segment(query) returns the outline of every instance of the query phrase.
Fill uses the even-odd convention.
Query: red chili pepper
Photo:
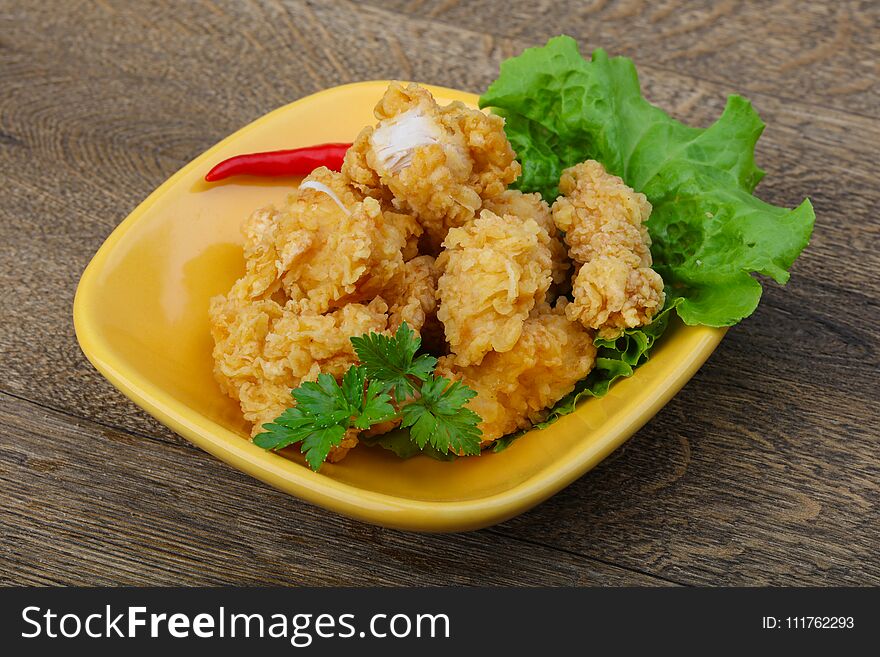
[[[213,167],[204,178],[208,182],[218,181],[228,177],[238,175],[269,176],[284,176],[307,175],[320,166],[324,166],[335,171],[340,171],[346,151],[352,145],[347,143],[328,143],[301,148],[239,155],[225,160]]]

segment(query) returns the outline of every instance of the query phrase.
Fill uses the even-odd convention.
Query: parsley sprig
[[[343,376],[341,385],[329,374],[321,373],[315,382],[305,382],[290,392],[297,405],[284,411],[274,422],[263,425],[265,431],[255,436],[254,443],[265,449],[276,450],[298,443],[309,466],[317,472],[333,447],[340,445],[350,429],[363,430],[380,423],[399,419],[402,427],[409,429],[410,439],[421,450],[428,448],[444,453],[477,454],[480,450],[480,416],[465,406],[477,393],[460,382],[433,374],[438,359],[426,354],[417,355],[422,341],[404,322],[393,336],[372,333],[350,338],[361,364],[350,367]]]
[[[350,338],[360,361],[366,369],[367,375],[370,379],[382,382],[388,390],[393,391],[397,401],[401,402],[418,392],[418,382],[426,382],[436,366],[437,359],[427,354],[416,356],[422,340],[403,322],[394,336],[390,337],[372,332],[361,336]]]

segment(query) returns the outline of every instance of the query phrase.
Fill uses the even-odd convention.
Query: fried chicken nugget
[[[382,332],[387,328],[387,304],[380,298],[366,304],[351,303],[329,314],[301,313],[295,311],[291,302],[284,306],[271,299],[249,299],[247,291],[248,281],[243,277],[228,295],[214,297],[210,303],[211,332],[215,343],[213,351],[215,377],[225,393],[240,402],[245,419],[253,424],[253,435],[259,433],[263,424],[273,420],[292,404],[290,391],[302,382],[315,380],[319,373],[325,372],[339,378],[357,359],[349,338],[369,331]]]
[[[483,445],[519,429],[526,429],[546,418],[548,408],[574,389],[575,384],[589,373],[595,362],[596,349],[593,343],[593,334],[579,323],[568,320],[564,312],[566,301],[562,300],[555,310],[542,310],[526,320],[520,337],[512,349],[503,353],[489,352],[478,366],[459,367],[449,355],[438,360],[437,373],[460,380],[478,393],[469,403],[469,407],[483,419],[479,426],[483,433]]]
[[[567,317],[599,332],[600,337],[614,338],[625,329],[646,325],[663,305],[665,299],[662,279],[651,267],[650,238],[644,223],[651,213],[651,206],[644,194],[636,193],[619,178],[608,173],[600,163],[590,160],[565,170],[560,181],[560,196],[552,206],[553,219],[559,230],[564,231],[571,258],[581,265],[573,282],[573,302],[566,307]]]
[[[346,155],[342,171],[364,194],[383,199],[391,196],[396,207],[415,213],[427,233],[428,248],[436,253],[450,227],[462,225],[474,217],[482,204],[481,197],[497,196],[519,176],[521,168],[503,130],[503,119],[467,107],[458,101],[440,108],[428,91],[412,83],[405,87],[396,82],[391,84],[373,111],[379,123],[362,131]]]
[[[551,291],[557,296],[564,291],[565,286],[569,281],[569,272],[572,267],[566,248],[560,236],[551,214],[550,208],[538,193],[525,194],[517,190],[507,190],[500,195],[484,200],[483,207],[500,216],[507,215],[512,215],[522,219],[532,219],[547,232],[550,239],[549,245],[551,253],[552,265],[552,279],[554,287]]]
[[[412,216],[382,208],[376,199],[364,197],[346,182],[344,176],[322,167],[316,170],[290,195],[281,207],[258,210],[245,224],[245,255],[252,299],[272,293],[281,287],[301,312],[321,313],[351,301],[362,301],[375,297],[380,290],[403,271],[404,257],[415,253],[422,229]]]
[[[479,364],[488,351],[505,352],[511,350],[521,335],[524,322],[536,304],[543,301],[551,282],[552,261],[547,232],[532,219],[521,220],[511,215],[501,217],[488,210],[483,210],[477,219],[463,227],[450,229],[444,244],[445,248],[437,259],[437,265],[442,273],[438,282],[439,309],[438,316],[445,328],[446,336],[458,366]]]

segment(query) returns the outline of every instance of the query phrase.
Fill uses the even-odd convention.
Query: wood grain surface
[[[880,12],[873,2],[740,2],[512,0],[497,3],[444,0],[380,2],[0,2],[0,10],[0,413],[0,584],[360,584],[641,585],[880,584],[880,356],[880,254],[880,192],[876,164],[880,143]],[[729,92],[748,95],[768,125],[756,156],[768,175],[757,191],[766,201],[791,206],[810,195],[818,215],[814,238],[784,289],[769,283],[756,315],[730,331],[708,364],[660,414],[600,466],[533,511],[491,529],[460,535],[425,536],[380,529],[323,512],[250,479],[191,446],[127,401],[89,366],[75,342],[70,309],[79,275],[101,242],[144,197],[179,167],[231,132],[273,108],[329,86],[363,79],[404,78],[480,92],[496,75],[501,60],[562,31],[579,38],[585,51],[598,46],[636,59],[647,97],[685,121],[704,126],[718,115]]]

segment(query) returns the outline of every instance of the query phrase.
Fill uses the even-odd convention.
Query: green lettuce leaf
[[[506,118],[505,131],[524,169],[515,186],[526,192],[538,191],[551,204],[558,194],[558,182],[564,168],[593,158],[649,199],[654,209],[647,224],[652,240],[653,265],[663,279],[668,302],[650,326],[628,330],[616,341],[596,340],[598,351],[595,369],[552,409],[543,426],[572,411],[581,397],[605,395],[613,381],[628,376],[649,357],[650,350],[666,329],[674,311],[687,325],[730,326],[753,313],[763,290],[753,274],[765,275],[783,284],[790,278],[787,270],[809,241],[815,218],[809,199],[793,210],[772,206],[752,195],[764,174],[755,164],[754,149],[765,126],[747,99],[731,95],[720,118],[707,129],[689,127],[643,99],[634,63],[625,57],[610,58],[599,48],[588,62],[581,56],[576,41],[562,35],[502,63],[500,75],[481,98],[479,104]],[[504,450],[520,433],[498,441],[496,451]]]
[[[581,57],[575,40],[564,36],[551,39],[545,47],[529,49],[502,64],[500,75],[479,101],[506,118],[506,131],[523,164],[523,174],[517,185],[525,191],[540,191],[549,202],[555,198],[561,170],[586,159],[595,159],[650,200],[654,208],[647,225],[653,241],[652,254],[678,315],[689,325],[730,326],[754,312],[763,289],[751,274],[764,274],[783,284],[788,280],[787,270],[810,239],[815,217],[808,199],[794,210],[772,206],[751,195],[764,173],[754,163],[754,147],[765,125],[746,99],[731,95],[722,116],[708,129],[688,127],[643,99],[635,67],[628,58],[609,58],[603,50],[594,51],[591,62]]]

